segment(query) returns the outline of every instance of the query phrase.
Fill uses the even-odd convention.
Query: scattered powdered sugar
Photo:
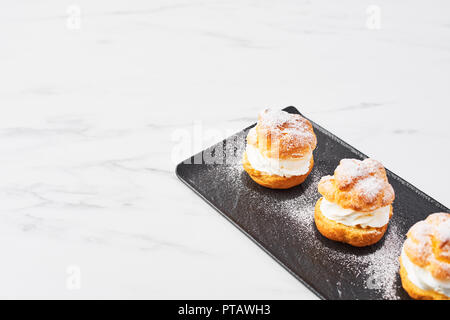
[[[284,199],[285,200],[279,202],[275,201],[270,203],[266,203],[267,206],[272,207],[275,211],[279,207],[283,217],[289,220],[289,225],[301,223],[303,228],[304,227],[312,228],[314,224],[314,210],[316,202],[320,196],[317,191],[317,186],[321,177],[317,172],[313,170],[308,177],[308,184],[305,184],[301,196]]]
[[[368,158],[362,161],[355,159],[342,159],[335,171],[334,176],[338,188],[344,189],[350,186],[368,203],[374,202],[381,193],[382,196],[382,201],[385,203],[390,203],[395,199],[393,188],[389,185],[384,168],[381,163],[373,159]]]
[[[420,251],[421,256],[429,258],[433,256],[432,245],[432,236],[439,242],[441,256],[450,256],[450,214],[444,213],[436,213],[429,216],[425,220],[417,222],[410,230],[408,234],[409,235],[408,242],[415,247],[415,249]],[[417,240],[411,243],[410,238]]]
[[[399,257],[402,244],[402,236],[398,233],[396,225],[391,223],[385,236],[381,243],[369,248],[354,248],[347,245],[330,242],[319,234],[314,224],[314,207],[320,195],[316,189],[323,174],[315,167],[308,178],[301,186],[287,190],[270,190],[259,186],[250,179],[242,167],[241,160],[245,147],[245,132],[227,140],[226,157],[232,159],[224,164],[203,166],[195,177],[195,186],[201,188],[201,193],[227,216],[235,221],[249,233],[256,236],[258,241],[285,263],[291,260],[292,269],[300,269],[309,263],[314,269],[307,272],[322,272],[324,281],[334,288],[338,297],[348,298],[345,288],[351,287],[377,291],[384,299],[397,299]],[[376,183],[369,180],[363,188],[377,191]],[[331,279],[341,279],[333,284]],[[330,278],[325,277],[330,273]]]
[[[380,162],[370,158],[362,160],[352,159],[342,159],[339,165],[335,171],[336,178],[343,183],[346,182],[349,184],[353,181],[358,179],[362,177],[366,177],[377,172],[378,171],[383,168]]]
[[[383,198],[383,202],[388,202],[395,198],[394,191],[392,187],[390,188],[385,188]]]
[[[430,242],[430,237],[433,232],[432,227],[427,221],[423,220],[418,222],[411,227],[409,233],[410,231],[411,237],[412,237],[418,240],[418,242],[425,245],[426,243]]]
[[[447,220],[439,225],[438,225],[437,229],[437,233],[439,236],[439,240],[443,243],[450,243],[450,219]]]
[[[440,257],[445,259],[450,257],[450,214],[444,213],[435,213],[430,215],[424,220],[418,222],[412,226],[408,233],[408,238],[405,243],[405,246],[417,254],[424,264],[429,264],[432,268],[441,270],[445,273],[450,273],[450,264],[440,260]],[[436,242],[438,250],[436,252],[433,248],[433,244]]]
[[[289,151],[289,149],[293,149],[303,145],[308,145],[311,149],[315,148],[317,142],[310,123],[308,120],[296,114],[291,114],[281,110],[266,109],[260,113],[258,125],[263,130],[269,130],[273,139],[281,139]]]
[[[340,274],[344,273],[341,267],[354,274],[354,278],[360,278],[364,279],[365,289],[377,291],[385,299],[398,299],[398,284],[399,258],[403,242],[402,236],[398,233],[396,225],[391,223],[384,239],[378,249],[368,254],[360,254],[346,251],[347,245],[343,245],[342,250],[325,246],[316,236],[321,237],[313,229],[315,225],[313,216],[314,206],[310,204],[306,200],[306,208],[299,209],[294,207],[300,204],[293,201],[286,207],[291,210],[298,223],[301,227],[302,240],[308,248],[315,248],[307,254],[315,254],[323,259],[327,258],[333,261],[333,269],[329,272]],[[352,279],[346,279],[347,285],[359,286],[360,281],[357,282]],[[356,251],[361,249],[357,247]]]
[[[374,170],[373,161],[367,161],[372,159],[366,159],[362,161],[355,159],[342,159],[339,164],[335,171],[335,177],[338,184],[340,188],[344,188],[360,178],[369,176]]]
[[[384,299],[397,299],[397,289],[396,280],[398,279],[399,263],[399,258],[401,251],[403,240],[399,233],[395,224],[391,223],[381,246],[373,253],[359,258],[361,262],[366,266],[364,271],[368,277],[366,285],[367,289],[378,290],[382,295]]]
[[[384,180],[382,180],[374,176],[370,176],[364,179],[360,180],[359,180],[355,186],[355,189],[362,193],[369,203],[375,200],[377,196],[382,190],[384,187]]]
[[[293,126],[299,126],[296,124],[298,123],[293,120],[293,116],[287,112],[277,109],[266,109],[259,113],[260,118],[259,120],[261,124],[265,125],[266,126],[275,128],[278,127],[282,128],[285,124],[289,124]]]
[[[439,241],[441,242],[441,250],[440,254],[441,256],[446,258],[450,258],[450,218],[447,219],[447,220],[439,224],[436,229],[437,236],[439,237]],[[447,269],[448,267],[450,271],[450,264],[447,264]],[[448,217],[450,217],[450,214],[447,214]]]
[[[406,241],[408,245],[413,247],[418,251],[420,256],[428,258],[430,256],[431,248],[431,236],[433,231],[431,225],[426,222],[428,221],[422,220],[413,225],[407,233],[408,237]],[[411,238],[415,239],[417,241],[412,241]]]

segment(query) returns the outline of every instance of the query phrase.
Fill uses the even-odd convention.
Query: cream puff
[[[450,213],[435,213],[430,215],[424,220],[417,223],[411,227],[407,234],[407,238],[403,246],[400,258],[400,275],[403,287],[412,298],[423,300],[450,300]]]
[[[311,124],[308,120],[297,114],[291,114],[281,110],[273,110],[267,109],[259,114],[257,125],[248,132],[247,139],[247,143],[246,150],[243,155],[243,166],[245,170],[254,181],[262,186],[274,189],[286,189],[303,183],[311,171],[314,163],[313,156],[313,150],[316,148],[317,140]]]
[[[392,204],[395,197],[394,191],[387,178],[385,169],[380,162],[372,159],[366,159],[362,161],[354,159],[343,159],[337,167],[333,176],[326,176],[321,179],[318,186],[318,191],[323,197],[318,200],[315,207],[315,223],[320,233],[327,238],[336,241],[347,243],[353,246],[360,247],[371,245],[379,241],[386,232],[389,221],[393,214]]]

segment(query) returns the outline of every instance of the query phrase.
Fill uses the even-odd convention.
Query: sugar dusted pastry
[[[246,151],[243,156],[243,166],[245,170],[254,181],[259,184],[266,187],[276,189],[285,189],[293,187],[302,183],[307,177],[311,171],[314,163],[313,156],[313,151],[316,147],[317,141],[311,124],[308,120],[297,114],[292,114],[279,110],[273,110],[267,109],[260,113],[257,125],[249,131],[247,138],[247,144]]]
[[[415,299],[432,300],[450,300],[450,213],[435,213],[430,215],[424,220],[417,223],[411,228],[407,234],[407,238],[403,246],[400,261],[400,274],[403,287],[411,297]]]
[[[379,241],[385,233],[393,213],[392,203],[395,197],[393,188],[388,182],[385,170],[381,163],[372,159],[366,159],[362,161],[354,159],[342,159],[336,169],[333,176],[326,176],[321,179],[318,186],[318,191],[323,197],[318,200],[315,207],[315,223],[320,233],[327,238],[359,247],[371,245]]]

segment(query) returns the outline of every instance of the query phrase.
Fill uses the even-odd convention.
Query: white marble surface
[[[380,160],[389,168],[445,205],[450,206],[447,183],[449,179],[450,32],[449,1],[259,1],[251,0],[213,1],[160,0],[94,1],[18,0],[3,3],[0,18],[1,49],[0,54],[0,245],[2,256],[0,279],[0,298],[315,298],[308,290],[174,177],[173,132],[201,124],[204,130],[216,129],[225,136],[254,122],[256,114],[262,108],[295,105],[306,115],[367,154]],[[372,3],[381,9],[380,30],[366,28],[366,9]],[[81,272],[81,287],[69,290],[67,268],[73,265]],[[81,10],[80,29],[74,29],[66,14],[70,4]],[[220,139],[212,135],[185,152],[187,156]]]

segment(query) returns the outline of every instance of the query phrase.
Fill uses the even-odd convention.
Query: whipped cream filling
[[[450,297],[450,281],[439,280],[433,277],[431,273],[427,270],[415,264],[409,259],[402,247],[401,260],[402,258],[402,263],[407,273],[408,279],[416,286],[423,290],[431,290],[445,295]]]
[[[288,160],[272,158],[265,157],[258,149],[252,145],[248,144],[247,145],[246,151],[248,160],[253,168],[259,171],[266,173],[270,175],[276,175],[286,177],[297,176],[305,174],[309,171],[312,152],[306,155],[302,159],[296,160]]]
[[[368,227],[372,227],[377,228],[382,227],[389,222],[390,209],[390,205],[380,208],[370,212],[361,212],[350,209],[346,209],[341,207],[337,204],[329,201],[322,197],[322,201],[320,205],[320,209],[323,215],[327,218],[336,222],[341,223],[348,226],[355,226],[359,225],[364,228]]]

